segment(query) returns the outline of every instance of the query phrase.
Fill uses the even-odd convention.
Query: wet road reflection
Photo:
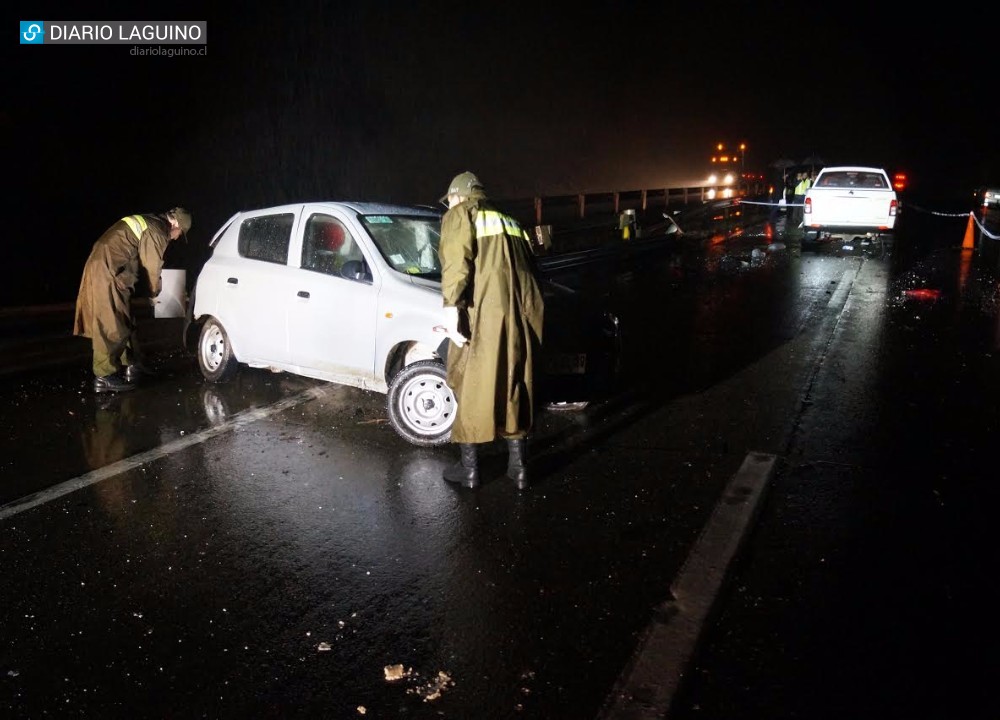
[[[477,493],[465,492],[440,481],[453,448],[414,448],[387,426],[383,395],[257,370],[243,371],[231,385],[203,383],[191,357],[179,352],[156,358],[160,374],[132,393],[101,400],[87,393],[87,376],[79,368],[4,380],[1,398],[18,410],[1,445],[3,504],[156,448],[177,448],[0,522],[2,709],[17,716],[53,715],[70,706],[81,715],[108,717],[147,715],[238,717],[368,717],[594,718],[725,485],[748,451],[788,453],[790,449],[887,470],[910,442],[942,442],[954,411],[912,389],[953,372],[951,351],[965,353],[967,371],[956,378],[964,392],[983,382],[991,398],[1000,391],[985,373],[995,364],[997,284],[987,272],[956,254],[915,247],[878,260],[775,243],[772,227],[720,241],[640,255],[641,262],[577,269],[562,279],[607,297],[624,319],[623,373],[613,394],[577,412],[544,411],[530,445],[539,465],[538,485],[521,494],[503,477],[504,451],[498,445],[483,452],[487,480]],[[816,486],[796,509],[798,521],[853,523],[858,514],[848,487]],[[935,410],[944,413],[925,433],[899,420]],[[959,447],[969,463],[991,427],[987,422]],[[905,291],[941,285],[940,301],[916,300]],[[807,440],[843,429],[838,442],[815,448]],[[300,393],[314,391],[307,400],[262,412]],[[403,668],[388,680],[385,667]]]

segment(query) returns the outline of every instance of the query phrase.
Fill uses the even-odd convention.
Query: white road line
[[[671,598],[656,609],[654,618],[641,637],[637,649],[606,702],[605,709],[598,717],[602,720],[664,720],[696,647],[706,621],[732,562],[756,516],[762,496],[774,472],[777,456],[761,453],[749,453],[739,470],[729,483],[671,586]]]
[[[322,397],[327,389],[322,386],[316,386],[263,408],[252,408],[239,413],[223,423],[175,440],[148,451],[133,456],[0,506],[0,520],[3,520],[71,493],[203,442],[219,435],[241,428],[312,399]]]

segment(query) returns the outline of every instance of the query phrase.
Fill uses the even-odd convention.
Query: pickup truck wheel
[[[204,377],[211,382],[222,383],[232,379],[238,368],[238,362],[232,350],[227,333],[221,324],[215,318],[209,318],[203,324],[197,345],[197,356],[199,367]]]
[[[387,410],[391,426],[402,438],[415,445],[428,447],[442,445],[449,441],[457,407],[456,397],[446,381],[446,370],[444,364],[436,360],[423,360],[406,365],[391,381],[387,395]]]

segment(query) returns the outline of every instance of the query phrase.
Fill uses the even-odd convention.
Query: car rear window
[[[282,214],[249,218],[243,221],[240,228],[238,243],[238,251],[241,256],[262,261],[281,264],[287,263],[292,228],[294,221],[294,213]]]
[[[884,175],[875,172],[853,171],[834,171],[824,174],[817,179],[816,187],[853,188],[888,189],[889,186]]]

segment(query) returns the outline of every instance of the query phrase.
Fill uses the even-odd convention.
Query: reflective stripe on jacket
[[[530,244],[530,238],[514,219],[509,216],[494,210],[479,209],[475,219],[476,237],[480,238],[505,234],[511,237],[522,237]]]
[[[128,227],[132,230],[137,239],[141,237],[142,233],[147,230],[148,226],[146,219],[141,215],[135,215],[122,218],[122,222],[125,222]]]

